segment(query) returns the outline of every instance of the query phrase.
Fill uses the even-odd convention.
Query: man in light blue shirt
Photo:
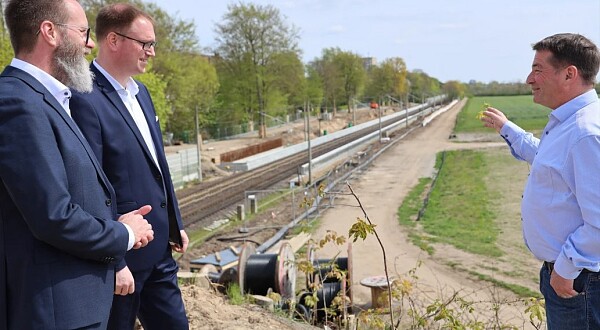
[[[540,288],[546,300],[548,329],[600,329],[600,111],[600,104],[594,86],[600,65],[600,53],[596,45],[583,36],[575,34],[558,34],[545,38],[532,46],[536,52],[527,82],[532,88],[534,102],[545,106],[553,110],[539,140],[507,119],[501,111],[490,107],[486,110],[482,119],[486,127],[494,128],[506,140],[514,157],[532,164],[525,188],[521,207],[524,239],[527,246],[536,257],[544,262],[540,274]]]

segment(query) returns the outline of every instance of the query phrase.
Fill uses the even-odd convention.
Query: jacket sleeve
[[[0,102],[0,170],[2,182],[15,205],[34,237],[58,249],[81,258],[105,262],[117,260],[123,257],[126,251],[128,239],[127,229],[120,223],[111,219],[110,196],[100,181],[99,174],[83,144],[53,108],[37,93],[24,94],[17,85],[13,94],[21,96],[8,97],[12,94],[6,90]],[[5,90],[12,87],[4,83]]]

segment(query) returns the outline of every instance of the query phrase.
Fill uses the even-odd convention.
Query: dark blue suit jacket
[[[90,94],[73,93],[70,104],[73,117],[90,144],[116,192],[118,213],[125,213],[147,204],[152,205],[152,211],[144,217],[152,224],[154,232],[154,240],[142,249],[129,251],[125,258],[128,267],[133,271],[146,270],[155,266],[160,259],[164,258],[166,251],[169,247],[169,241],[181,244],[180,231],[183,227],[167,162],[165,157],[160,128],[151,98],[145,86],[138,81],[139,91],[137,98],[146,118],[155,147],[160,170],[156,165],[145,142],[132,117],[122,101],[118,93],[103,74],[92,63],[91,68],[95,75],[94,88]],[[120,264],[116,269],[121,270],[125,265]]]
[[[42,84],[22,70],[7,66],[0,76],[0,329],[66,329],[79,328],[107,320],[112,302],[114,287],[114,263],[122,259],[127,249],[128,233],[123,225],[114,220],[116,215],[114,191],[84,138],[61,106]]]

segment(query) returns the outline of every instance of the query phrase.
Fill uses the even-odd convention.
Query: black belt
[[[544,261],[544,267],[545,267],[552,273],[554,269],[554,262],[550,262]],[[588,273],[596,273],[598,272],[593,272],[589,270],[584,268],[581,272],[581,274]]]
[[[554,266],[554,262],[550,262],[544,261],[544,267],[546,267],[550,272],[551,273],[553,272]]]

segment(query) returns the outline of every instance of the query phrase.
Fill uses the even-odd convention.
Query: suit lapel
[[[122,117],[136,138],[150,162],[154,165],[154,161],[146,143],[143,138],[132,116],[122,100],[119,94],[105,76],[92,64],[91,68],[95,75],[95,83],[99,89],[114,106]],[[147,122],[149,121],[144,111]],[[151,133],[152,131],[152,127],[150,127]]]
[[[159,128],[155,113],[153,110],[153,106],[149,97],[149,95],[143,87],[140,87],[140,91],[136,97],[144,114],[144,116],[148,124],[150,133],[154,144],[157,149],[162,147],[162,136],[159,130]],[[156,155],[158,163],[161,168],[161,172],[165,173],[166,159],[164,153],[156,151]]]
[[[23,81],[36,91],[44,96],[44,100],[62,119],[73,132],[84,148],[104,184],[108,189],[113,197],[114,195],[114,191],[108,179],[105,175],[92,150],[87,141],[83,136],[81,132],[71,117],[66,112],[53,95],[37,80],[27,73],[19,69],[9,66],[8,66],[3,74],[10,76],[13,76]]]

